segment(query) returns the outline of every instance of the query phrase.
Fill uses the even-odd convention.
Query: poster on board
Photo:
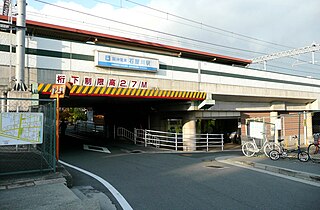
[[[43,113],[25,113],[7,112],[5,113],[0,113],[0,146],[9,145],[35,144],[42,144],[43,140]]]
[[[264,128],[264,124],[263,122],[259,122],[251,121],[249,125],[249,135],[250,137],[259,139],[263,139]]]

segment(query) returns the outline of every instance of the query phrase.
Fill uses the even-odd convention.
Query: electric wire
[[[181,25],[187,26],[198,29],[208,32],[217,34],[223,36],[232,38],[247,42],[249,42],[248,41],[261,46],[268,46],[266,45],[261,43],[256,40],[251,40],[246,37],[245,38],[241,38],[241,36],[237,37],[235,37],[235,34],[237,33],[232,32],[228,33],[224,32],[219,32],[219,30],[212,30],[204,28],[205,27],[207,27],[201,23],[201,24],[194,25],[179,21],[167,18],[162,17],[157,15],[139,11],[139,14],[143,13],[143,14],[168,21],[170,21],[174,23],[177,23]],[[100,0],[93,0],[99,3],[105,4],[113,6],[117,8],[127,8],[127,9],[129,8],[122,5],[123,6],[121,6],[113,4]],[[158,11],[157,9],[154,9],[147,6],[141,4],[137,4],[137,5],[142,6],[148,9],[152,9]],[[279,49],[279,48],[271,47],[274,49],[280,50]],[[161,13],[170,14],[168,13],[161,11]],[[214,28],[213,26],[210,28]]]
[[[282,45],[277,43],[271,42],[241,34],[230,31],[216,27],[197,21],[177,15],[147,6],[148,5],[141,4],[131,0],[126,0],[126,1],[139,6],[152,10],[157,12],[162,13],[167,15],[167,19],[165,20],[181,24],[187,26],[192,27],[210,32],[216,33],[222,35],[234,38],[245,41],[254,40],[254,43],[260,45],[265,46],[267,45],[261,44],[258,42],[263,42],[268,44],[273,45],[284,47],[292,49],[294,47],[285,46],[287,45]],[[200,25],[201,26],[194,26],[190,24],[184,23],[179,21],[171,20],[168,17],[169,15],[176,18],[193,23]],[[111,4],[101,0],[94,0],[97,2],[110,5],[117,7],[122,8],[123,5],[119,6],[114,4]],[[205,29],[204,30],[203,26],[207,26],[206,27],[215,29],[219,31],[225,32],[230,34],[232,35],[228,35],[211,30]],[[288,57],[288,58],[300,61],[304,63],[309,63],[308,61],[296,58],[297,57]],[[146,14],[148,15],[159,18],[164,19],[161,17],[150,14]],[[248,40],[240,38],[239,37],[244,37],[248,39],[250,40]],[[238,37],[234,37],[234,35],[240,36]],[[279,48],[275,48],[273,49],[277,49]],[[314,64],[312,65],[316,65],[318,64]]]
[[[220,52],[233,53],[233,51],[231,51],[223,49],[219,49],[198,44],[181,41],[174,40],[167,38],[159,37],[140,33],[121,29],[111,27],[107,27],[108,30],[118,32],[122,34],[129,34],[137,36],[146,37],[148,37],[150,40],[163,41],[167,44],[169,42],[173,43],[177,43],[177,42],[184,45],[185,46],[199,47],[199,48],[208,50],[213,51],[219,50]],[[63,18],[59,16],[48,15],[46,14],[36,12],[32,12],[30,11],[29,13],[39,17],[48,17],[53,18],[59,20],[63,20],[67,22],[73,23],[86,25],[90,25],[90,27],[100,29],[98,28],[105,29],[106,29],[106,26],[92,23],[87,23],[84,21],[78,21],[73,19]]]
[[[230,47],[223,45],[216,44],[208,42],[186,37],[176,35],[155,30],[146,28],[144,27],[138,26],[131,24],[126,23],[95,15],[64,7],[53,4],[44,1],[38,0],[34,0],[43,4],[47,4],[64,9],[79,13],[86,15],[92,16],[96,18],[100,18],[105,20],[122,24],[132,27],[136,27],[145,30],[154,32],[165,35],[174,37],[176,38],[185,39],[185,40],[199,43],[207,45],[211,45],[213,46],[235,50],[242,52],[246,52],[258,54],[263,54],[265,53],[248,50],[246,50],[238,48]],[[252,39],[266,43],[278,45],[279,44],[274,43],[270,42],[271,43],[258,39],[254,38]],[[267,66],[277,67],[283,69],[289,70],[293,71],[290,69],[278,66],[269,65]],[[302,62],[307,62],[307,61],[295,58],[288,57],[292,59],[298,60]],[[312,72],[311,72],[295,70],[296,71],[308,73],[314,73]],[[157,41],[158,39],[169,40],[164,38],[156,37]],[[238,33],[231,32],[233,34],[240,36],[242,35],[240,34],[236,34]],[[96,0],[95,1],[103,3],[105,3],[106,2]],[[148,6],[138,4],[138,5],[147,7]],[[201,22],[194,21],[194,22],[199,24]],[[244,34],[244,37],[248,38],[252,38],[253,37],[246,37]],[[86,23],[84,24],[89,24],[91,25],[93,23]],[[279,45],[280,46],[289,47],[284,45],[283,45]],[[134,1],[127,0],[127,1],[132,2]],[[316,64],[312,64],[315,65],[320,66],[320,65]],[[164,13],[164,12],[160,10],[160,12]],[[105,29],[105,26],[101,26],[99,27],[104,27]],[[226,33],[231,31],[227,31],[226,29]],[[184,18],[188,21],[189,19]],[[180,24],[184,24],[186,23],[182,23]],[[115,28],[112,30],[116,30]],[[180,16],[176,16],[179,17],[180,19]],[[146,36],[145,34],[142,35]],[[216,27],[211,27],[214,28]],[[138,34],[137,32],[136,35]],[[319,69],[314,69],[317,70]]]
[[[97,18],[106,20],[112,22],[132,27],[142,29],[140,30],[150,31],[156,33],[162,34],[164,35],[182,39],[190,41],[197,42],[214,46],[230,49],[244,52],[248,52],[257,54],[264,55],[264,53],[255,51],[249,50],[233,47],[225,46],[226,45],[217,44],[205,41],[203,41],[188,37],[177,35],[152,29],[128,23],[125,23],[121,21],[115,20],[108,18],[99,16],[73,9],[65,7],[50,3],[40,0],[33,0],[44,4],[46,4],[63,9],[71,11],[85,15]]]
[[[231,31],[213,26],[208,24],[197,21],[187,18],[177,15],[167,12],[157,9],[141,4],[131,0],[125,0],[133,4],[139,5],[139,6],[147,8],[151,10],[152,10],[169,15],[173,17],[177,18],[203,26],[214,29],[220,31],[228,33],[249,39],[257,41],[262,42],[269,44],[283,47],[288,48],[292,48],[292,47],[276,43],[271,42],[264,40],[256,38],[242,34]]]
[[[155,11],[177,18],[190,22],[195,23],[201,26],[200,29],[202,29],[202,26],[206,26],[206,27],[215,29],[219,31],[221,31],[232,34],[232,35],[236,35],[240,37],[244,37],[248,39],[257,41],[269,44],[283,47],[292,49],[293,47],[272,42],[256,38],[242,34],[227,30],[210,25],[197,21],[184,17],[174,14],[157,9],[131,0],[124,0],[126,1],[139,6]],[[306,62],[308,62],[304,60],[300,60],[299,58],[299,61]],[[290,57],[289,58],[295,59],[297,58]],[[104,2],[102,1],[100,0],[100,2]],[[209,31],[211,30],[206,30]],[[239,39],[238,37],[237,39]],[[264,44],[263,46],[265,46]],[[315,63],[314,65],[316,65]],[[320,66],[319,64],[318,66]]]

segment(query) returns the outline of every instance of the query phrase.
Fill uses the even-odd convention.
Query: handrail
[[[135,140],[135,134],[132,132],[122,127],[118,127],[117,130],[117,135],[118,137],[122,137],[126,139],[134,142]]]
[[[186,146],[184,144],[183,139],[187,139],[191,140],[195,142],[195,150],[201,150],[205,149],[207,151],[212,148],[219,148],[223,151],[224,147],[224,143],[223,134],[198,134],[188,135],[180,133],[176,133],[160,131],[144,129],[134,129],[134,133],[122,127],[117,127],[117,136],[122,137],[131,141],[135,144],[144,144],[145,147],[152,146],[157,148],[172,149],[178,151],[182,151],[186,150]]]
[[[145,146],[149,145],[154,146],[158,148],[164,148],[178,150],[183,150],[187,149],[183,142],[184,139],[187,139],[195,141],[195,149],[206,149],[207,152],[211,148],[215,148],[213,147],[221,148],[221,150],[223,150],[224,144],[223,138],[223,134],[198,134],[188,135],[180,133],[165,132],[161,131],[149,130],[145,130]]]

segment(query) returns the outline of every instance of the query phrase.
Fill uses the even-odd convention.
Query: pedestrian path
[[[320,187],[320,163],[315,163],[311,161],[307,162],[300,162],[299,160],[287,159],[280,160],[276,161],[273,161],[266,157],[265,156],[261,157],[253,157],[249,158],[244,156],[226,156],[222,157],[216,158],[217,161],[236,166],[261,172],[279,176],[297,181],[303,182],[309,184]]]
[[[72,176],[60,165],[56,173],[51,172],[39,174],[23,174],[16,176],[1,177],[0,184],[0,210],[18,210],[22,209],[27,210],[55,210],[59,209],[96,210],[115,210],[116,207],[106,195],[94,189],[90,186],[82,186],[72,187]]]

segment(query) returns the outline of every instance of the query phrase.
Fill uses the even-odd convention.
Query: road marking
[[[295,177],[288,176],[281,174],[275,173],[273,172],[260,169],[251,167],[249,166],[242,165],[235,163],[232,161],[228,160],[228,158],[234,157],[236,156],[227,156],[223,157],[219,157],[215,159],[216,161],[227,164],[251,170],[267,174],[280,177],[283,178],[298,182],[299,182],[310,185],[317,187],[320,187],[320,183],[318,183],[310,181],[304,179],[300,179]]]
[[[133,210],[133,209],[130,205],[120,193],[109,183],[105,180],[98,176],[90,172],[80,168],[67,163],[63,161],[59,160],[59,164],[60,163],[64,165],[77,170],[90,176],[98,181],[104,185],[112,194],[119,203],[123,210]]]
[[[92,145],[88,145],[84,144],[83,147],[84,150],[93,151],[105,153],[112,153],[107,149],[109,148],[97,146]]]

